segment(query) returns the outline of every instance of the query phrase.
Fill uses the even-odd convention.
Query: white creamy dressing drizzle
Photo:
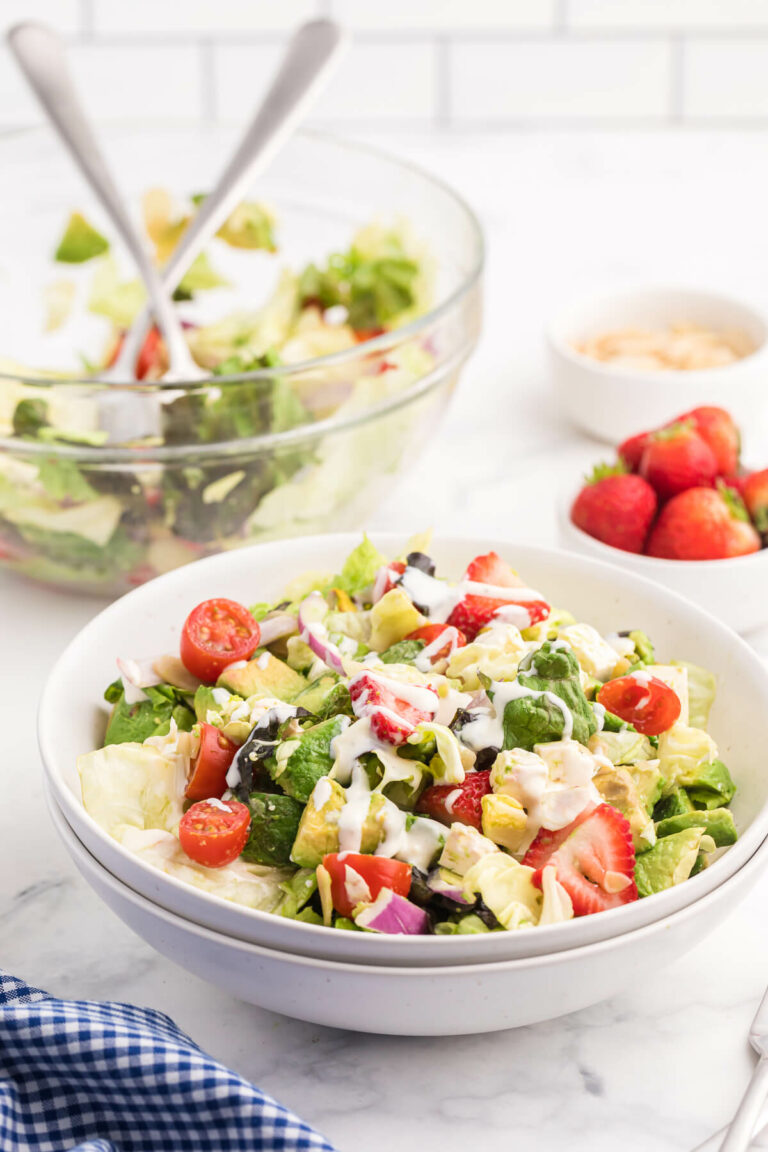
[[[313,805],[317,811],[322,810],[331,797],[333,793],[331,782],[329,776],[324,776],[319,779],[314,788],[311,796]]]
[[[445,799],[445,807],[448,812],[452,814],[453,812],[453,808],[458,799],[462,796],[462,789],[456,788],[449,793]]]
[[[528,817],[525,841],[520,850],[525,850],[541,827],[553,830],[563,828],[577,817],[589,803],[599,803],[601,799],[592,781],[601,761],[574,740],[564,740],[536,746],[535,753],[517,749],[512,752],[513,762],[495,788],[519,801],[525,809]]]
[[[652,699],[652,694],[650,688],[652,677],[652,673],[642,670],[631,673],[633,680],[646,688],[645,694],[638,700],[633,703],[633,707],[640,711],[646,708],[650,703]]]
[[[399,584],[414,603],[424,609],[431,621],[441,623],[446,621],[455,607],[470,595],[485,597],[515,603],[545,599],[540,593],[527,587],[499,586],[464,580],[454,585],[450,585],[431,576],[420,569],[408,566],[399,580]]]
[[[268,651],[264,651],[258,658],[256,662],[259,669],[264,670],[269,665],[270,655]]]
[[[231,694],[228,690],[220,687],[216,687],[212,689],[212,696],[215,703],[220,707],[224,707],[230,698]]]
[[[597,723],[597,732],[603,731],[605,724],[606,709],[603,705],[596,701],[592,702],[592,707]]]
[[[370,889],[363,877],[349,865],[345,865],[344,872],[344,886],[348,897],[351,903],[356,904],[363,902],[370,902],[372,898],[372,894]]]
[[[226,666],[221,675],[229,674],[231,672],[246,667],[248,661],[244,660],[237,660]]]
[[[414,661],[415,667],[420,671],[427,673],[432,670],[432,662],[440,653],[441,659],[449,659],[458,646],[459,632],[454,626],[447,626],[442,633],[420,651]],[[448,652],[444,651],[448,646]]]
[[[363,826],[366,820],[370,805],[371,793],[367,774],[363,765],[358,762],[352,765],[351,781],[346,790],[346,800],[338,818],[339,850],[359,853],[361,849]]]
[[[562,739],[571,739],[573,731],[573,718],[569,708],[561,698],[549,690],[535,690],[527,687],[516,681],[494,682],[492,687],[493,695],[493,713],[482,712],[461,730],[462,741],[475,751],[488,747],[501,748],[504,740],[503,717],[506,704],[513,700],[525,697],[544,698],[560,710],[564,722]]]
[[[439,696],[437,708],[434,718],[435,723],[447,726],[452,722],[459,708],[465,709],[472,700],[472,694],[449,688],[444,696]]]

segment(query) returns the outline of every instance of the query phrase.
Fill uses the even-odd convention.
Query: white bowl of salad
[[[671,917],[593,944],[539,956],[477,964],[407,967],[354,964],[273,950],[212,931],[161,907],[113,876],[79,841],[54,802],[49,805],[53,822],[78,869],[97,894],[129,927],[167,958],[238,998],[286,1015],[330,1027],[393,1035],[455,1035],[497,1031],[552,1019],[647,984],[648,979],[700,941],[715,926],[722,922],[761,876],[768,854],[768,841],[727,881]]]
[[[39,732],[48,789],[82,844],[117,878],[170,911],[225,934],[282,951],[369,964],[459,964],[541,955],[606,939],[671,915],[721,885],[749,859],[768,833],[768,783],[761,768],[768,713],[768,674],[750,647],[707,614],[641,577],[586,558],[505,541],[341,535],[269,544],[200,562],[136,590],[101,613],[74,640],[52,671],[41,704]]]
[[[15,173],[0,191],[0,289],[4,333],[0,357],[0,563],[36,580],[113,596],[191,560],[263,540],[362,525],[398,471],[412,463],[430,439],[479,335],[483,242],[477,220],[459,196],[418,169],[371,150],[312,134],[298,135],[285,147],[181,282],[176,304],[194,357],[210,378],[189,383],[164,384],[165,352],[157,331],[152,329],[137,362],[138,384],[106,385],[100,381],[144,299],[134,269],[60,146],[43,130],[6,137],[0,149],[4,169]],[[168,257],[231,145],[230,133],[216,130],[157,130],[111,135],[118,175],[160,264]]]

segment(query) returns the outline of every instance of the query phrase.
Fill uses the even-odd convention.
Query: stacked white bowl
[[[144,657],[177,650],[180,626],[196,602],[220,595],[247,603],[278,598],[286,582],[306,570],[337,571],[358,537],[346,534],[273,543],[218,556],[168,574],[117,601],[86,626],[67,649],[50,676],[41,705],[39,735],[53,820],[81,873],[117,915],[166,957],[241,998],[311,1022],[369,1032],[428,1035],[492,1031],[556,1017],[613,995],[684,952],[718,924],[755,881],[768,857],[768,778],[763,753],[768,744],[768,673],[751,649],[728,628],[674,594],[630,572],[580,556],[485,539],[439,539],[431,550],[440,574],[458,578],[470,557],[494,548],[556,604],[605,632],[641,628],[653,637],[660,659],[685,658],[716,673],[718,692],[710,728],[739,788],[732,806],[741,837],[707,869],[677,887],[611,911],[565,923],[525,931],[462,937],[403,937],[336,931],[245,908],[190,886],[154,868],[113,840],[83,809],[76,766],[77,755],[99,745],[104,723],[101,693],[114,676],[116,656]],[[373,535],[374,543],[391,556],[402,552],[405,536]]]

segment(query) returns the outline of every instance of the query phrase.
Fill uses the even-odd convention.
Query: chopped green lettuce
[[[104,745],[119,744],[133,742],[141,743],[150,736],[164,735],[170,731],[171,721],[175,721],[178,728],[183,731],[190,731],[196,721],[195,712],[188,706],[186,694],[168,684],[147,687],[144,692],[148,699],[132,704],[126,703],[124,688],[121,680],[116,680],[105,690],[105,699],[113,705],[104,739]]]

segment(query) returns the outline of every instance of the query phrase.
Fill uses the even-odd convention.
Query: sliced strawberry
[[[561,829],[552,830],[541,828],[527,850],[522,860],[523,864],[534,869],[541,869],[554,853],[575,829],[579,824],[583,823],[595,808],[595,803],[589,803],[576,819]]]
[[[405,743],[417,724],[433,718],[434,710],[422,709],[397,695],[395,691],[371,674],[362,674],[354,677],[349,686],[353,709],[357,717],[370,717],[372,731],[381,740],[395,746]],[[433,689],[424,685],[423,690],[434,695],[436,708],[438,698]]]
[[[570,896],[575,916],[589,915],[637,900],[638,894],[634,878],[635,857],[630,826],[626,819],[618,810],[607,804],[601,804],[582,822],[576,827],[531,879],[535,886],[541,887],[543,867],[554,867],[558,881]]]
[[[508,587],[520,586],[520,581],[511,568],[494,550],[487,554],[478,556],[469,563],[463,580],[479,583]]]
[[[374,604],[390,591],[396,587],[400,576],[405,572],[406,567],[405,563],[398,561],[393,561],[388,565],[379,569],[375,578],[372,597]]]
[[[520,627],[529,627],[549,617],[550,607],[544,600],[515,600],[513,595],[501,599],[469,594],[453,609],[446,622],[460,630],[471,642],[482,628],[486,627],[499,609],[508,606],[515,606],[527,611],[527,619],[521,615]],[[520,587],[521,583],[512,570],[494,551],[475,558],[469,565],[464,576],[465,581],[502,587]]]
[[[400,718],[388,709],[374,709],[369,712],[372,733],[381,741],[396,746],[404,744],[415,730],[414,726],[407,721]]]
[[[434,785],[425,790],[418,801],[417,810],[444,824],[449,825],[455,822],[471,825],[478,830],[482,831],[482,798],[490,792],[490,770],[469,771],[461,785]]]

